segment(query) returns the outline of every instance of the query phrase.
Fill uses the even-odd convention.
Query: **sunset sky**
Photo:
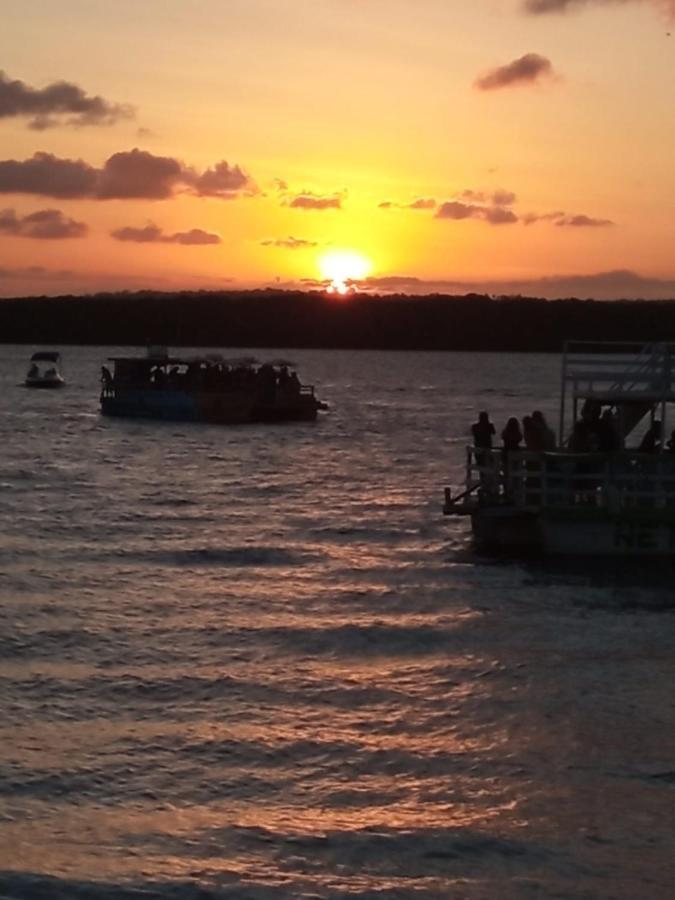
[[[99,290],[310,286],[335,273],[320,260],[330,253],[345,277],[363,277],[368,290],[527,293],[544,296],[675,297],[675,0],[199,0],[193,3],[175,0],[4,0],[0,46],[0,295],[80,293]]]

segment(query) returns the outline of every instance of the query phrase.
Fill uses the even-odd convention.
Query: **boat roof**
[[[215,354],[210,354],[202,356],[132,356],[121,356],[109,357],[108,360],[115,363],[121,362],[132,363],[149,367],[171,365],[183,365],[198,364],[210,366],[219,365],[225,365],[233,367],[249,367],[260,364],[260,361],[253,357],[225,358]],[[267,365],[280,365],[279,361],[273,361]]]
[[[59,362],[61,357],[59,352],[53,351],[38,351],[31,356],[30,361],[33,362],[43,361],[56,363]]]

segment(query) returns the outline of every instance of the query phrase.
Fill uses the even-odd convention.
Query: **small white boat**
[[[53,351],[38,351],[31,356],[29,368],[24,383],[26,387],[49,389],[62,388],[65,384],[65,380],[61,372],[61,356],[59,352]]]

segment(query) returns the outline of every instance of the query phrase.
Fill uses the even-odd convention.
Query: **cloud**
[[[237,197],[239,192],[245,189],[252,191],[256,188],[249,178],[238,165],[230,166],[227,161],[223,160],[193,179],[194,192],[199,196],[214,197],[222,199],[233,199]]]
[[[482,216],[486,221],[493,225],[510,224],[518,222],[518,217],[512,210],[497,206],[489,207],[484,210]]]
[[[82,160],[61,159],[49,153],[37,152],[28,160],[0,160],[0,193],[14,193],[33,194],[57,198],[122,199],[141,199],[164,200],[184,191],[198,196],[232,199],[240,195],[243,190],[255,191],[253,183],[239,166],[230,166],[224,160],[200,174],[173,157],[157,156],[149,152],[135,148],[113,154],[99,170]]]
[[[33,157],[25,161],[7,160],[0,161],[0,193],[14,193],[35,194],[57,198],[79,198],[95,195],[98,178],[98,170],[81,160],[60,159],[49,153],[37,152]]]
[[[178,186],[185,181],[185,174],[182,165],[174,158],[156,156],[147,151],[143,151],[136,148],[130,151],[114,153],[106,162],[99,175],[96,194],[99,199],[129,199],[133,198],[154,199],[166,199],[172,196]]]
[[[342,209],[342,197],[336,194],[331,196],[322,196],[314,194],[310,192],[304,192],[292,197],[286,199],[285,204],[291,208],[310,210]]]
[[[427,210],[435,208],[437,204],[435,199],[431,198],[419,198],[409,204],[407,208],[414,210]]]
[[[553,66],[547,58],[535,53],[528,53],[510,63],[495,68],[476,79],[473,86],[482,91],[486,91],[537,83],[542,80],[552,78],[554,74]]]
[[[627,2],[635,2],[635,0],[525,0],[524,5],[525,11],[531,14],[544,14],[554,12],[566,12],[566,11],[587,6],[615,5]]]
[[[492,195],[491,200],[494,205],[499,206],[511,206],[516,202],[517,198],[516,194],[509,191],[498,189]]]
[[[221,244],[220,236],[197,228],[186,232],[180,232],[170,235],[164,234],[161,228],[153,223],[149,223],[141,228],[127,226],[109,232],[113,238],[122,242],[147,243],[168,243],[188,246]]]
[[[396,203],[392,201],[383,201],[378,204],[378,208],[385,209],[397,208],[398,209],[423,210],[428,210],[436,208],[438,202],[433,198],[419,198],[407,203]]]
[[[168,238],[167,242],[189,246],[204,245],[211,245],[220,244],[222,241],[219,235],[214,233],[210,233],[198,228],[194,228],[186,232],[175,233]]]
[[[569,11],[579,10],[586,7],[614,6],[642,2],[642,0],[523,0],[523,8],[528,14],[539,15],[551,13],[565,13]],[[671,17],[675,17],[675,0],[649,0],[658,10],[664,12]]]
[[[317,247],[319,243],[303,239],[299,239],[289,236],[288,238],[282,239],[266,240],[261,242],[261,246],[295,250],[296,249],[301,249]]]
[[[17,216],[14,209],[0,210],[0,234],[37,239],[55,240],[84,237],[89,230],[86,224],[67,218],[59,209],[50,209],[40,210],[22,217]]]
[[[58,209],[41,209],[22,217],[17,215],[13,209],[0,210],[0,234],[7,234],[16,237],[34,238],[38,240],[63,240],[67,238],[75,238],[84,237],[89,230],[84,222],[77,222],[73,219],[69,219]]]
[[[492,225],[512,224],[518,221],[518,216],[510,209],[500,206],[486,206],[453,200],[442,203],[436,211],[435,218],[440,219],[448,219],[458,221],[469,219],[479,219],[487,222]]]
[[[501,189],[494,190],[493,192],[479,191],[471,189],[464,189],[459,196],[462,200],[466,200],[473,203],[485,204],[490,203],[496,206],[511,206],[516,202],[517,198],[516,193]]]
[[[576,214],[578,215],[566,216],[558,219],[555,224],[560,227],[601,227],[612,226],[614,223],[610,220],[590,217],[583,214]]]
[[[32,88],[19,80],[11,80],[4,72],[0,70],[0,119],[7,118],[26,117],[30,128],[42,130],[60,125],[77,126],[105,126],[133,116],[133,108],[128,105],[111,103],[99,96],[89,96],[80,86],[64,81],[54,82],[41,89]]]
[[[435,214],[435,218],[444,219],[461,220],[476,217],[480,207],[473,204],[466,204],[456,200],[442,203]]]
[[[365,289],[390,293],[405,293],[421,295],[432,293],[443,293],[458,294],[475,293],[499,296],[526,296],[553,299],[575,297],[603,300],[622,299],[637,299],[654,300],[675,298],[675,280],[646,277],[629,270],[613,270],[583,275],[559,275],[534,279],[477,281],[443,280],[427,280],[412,276],[402,276],[398,275],[367,278],[361,284]]]
[[[73,274],[71,270],[49,270],[41,266],[29,266],[25,267],[12,268],[0,267],[0,279],[7,280],[38,279],[42,279],[59,280],[71,277]]]
[[[537,222],[546,221],[554,223],[557,227],[570,227],[574,228],[583,227],[609,227],[615,225],[612,220],[592,217],[584,214],[575,214],[569,215],[561,211],[542,214],[530,213],[523,215],[521,221],[526,225],[530,225]]]

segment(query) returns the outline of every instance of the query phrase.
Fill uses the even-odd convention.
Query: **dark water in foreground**
[[[499,425],[536,407],[556,412],[559,360],[551,356],[295,352],[304,381],[314,381],[332,409],[316,424],[230,428],[100,419],[97,404],[97,375],[108,350],[65,349],[69,388],[52,394],[18,388],[31,348],[3,347],[0,353],[0,500],[4,525],[0,547],[0,896],[21,900],[37,898],[201,898],[381,898],[671,898],[675,892],[674,592],[671,567],[494,562],[472,555],[464,523],[441,517],[442,486],[461,479],[466,429],[477,409],[488,408]]]

